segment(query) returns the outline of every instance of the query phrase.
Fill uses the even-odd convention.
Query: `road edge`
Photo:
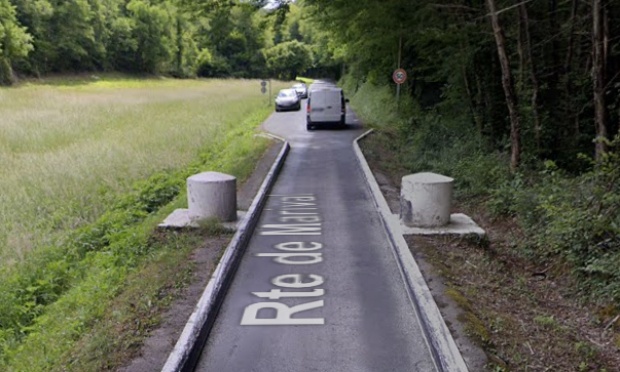
[[[386,200],[359,146],[359,141],[373,132],[372,128],[356,138],[353,143],[354,152],[363,172],[377,208],[381,215],[383,224],[391,243],[392,249],[404,281],[406,285],[411,302],[418,312],[423,329],[437,367],[440,371],[453,372],[468,372],[467,365],[452,336],[443,318],[428,286],[400,230],[399,220],[393,216]]]
[[[192,370],[197,363],[201,350],[215,320],[217,313],[233,277],[263,208],[266,202],[267,194],[274,184],[288,154],[290,150],[290,144],[282,138],[269,134],[265,134],[270,137],[283,142],[280,152],[266,176],[252,203],[245,216],[239,225],[235,233],[213,273],[195,308],[161,371],[166,372],[180,372]]]

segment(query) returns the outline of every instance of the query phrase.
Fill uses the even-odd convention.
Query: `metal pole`
[[[402,33],[399,37],[398,59],[397,64],[399,69],[401,68],[401,64],[402,44]],[[400,92],[401,84],[397,83],[396,95],[397,105],[397,110],[399,107]]]
[[[399,70],[401,67],[401,63],[402,45],[402,35],[400,35],[399,37],[399,41],[398,58],[398,62],[397,62]]]

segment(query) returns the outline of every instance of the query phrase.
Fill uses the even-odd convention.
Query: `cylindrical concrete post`
[[[453,183],[453,179],[445,176],[433,173],[418,173],[402,177],[400,202],[401,206],[400,217],[405,225],[413,227],[435,227],[444,226],[448,224],[450,220],[450,213],[452,197]]]
[[[202,220],[213,217],[217,218],[222,222],[228,222],[235,221],[237,217],[236,180],[234,176],[216,172],[204,172],[189,177],[187,180],[187,190],[189,213],[191,220]]]

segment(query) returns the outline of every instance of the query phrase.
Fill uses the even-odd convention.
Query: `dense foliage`
[[[313,51],[300,32],[302,20],[298,6],[265,7],[266,1],[245,1],[133,0],[0,0],[0,85],[10,85],[20,76],[39,76],[52,73],[114,71],[134,73],[165,74],[180,77],[196,76],[253,78],[260,77],[290,77],[315,65],[314,55],[321,50]],[[306,26],[305,34],[310,35]]]
[[[338,78],[344,65],[349,79],[383,85],[390,85],[390,72],[399,65],[410,73],[404,90],[424,108],[442,108],[442,114],[460,118],[473,127],[495,150],[511,149],[513,170],[541,159],[550,159],[569,171],[580,172],[586,164],[575,160],[578,153],[602,155],[607,147],[605,139],[612,139],[618,131],[620,90],[620,52],[617,41],[620,36],[620,25],[610,21],[620,16],[620,4],[611,0],[522,2],[517,4],[504,0],[450,1],[365,0],[245,1],[195,0],[0,0],[0,82],[8,84],[18,75],[36,75],[59,72],[120,71],[139,73],[167,73],[175,76],[292,77],[299,73],[326,73]]]
[[[385,144],[411,172],[430,170],[456,177],[458,199],[483,198],[494,213],[514,216],[526,233],[524,241],[514,244],[522,255],[536,258],[538,263],[567,262],[581,279],[584,291],[601,299],[620,300],[620,280],[615,269],[620,261],[620,201],[618,197],[618,125],[620,118],[620,52],[620,24],[612,21],[620,17],[620,2],[610,0],[572,1],[559,2],[555,0],[515,2],[500,0],[455,1],[359,0],[306,0],[304,4],[314,20],[327,32],[333,58],[346,65],[346,73],[341,82],[353,98],[352,102],[366,122],[377,126],[389,139]],[[409,77],[397,106],[390,72],[399,66],[407,70]]]
[[[343,52],[340,56],[347,66],[349,74],[357,81],[367,81],[383,85],[390,83],[391,71],[397,67],[399,40],[402,44],[402,65],[409,73],[408,91],[426,108],[441,106],[442,114],[461,117],[464,125],[474,126],[494,148],[503,149],[515,144],[510,139],[510,114],[503,86],[504,74],[492,25],[488,3],[493,3],[498,10],[498,24],[505,39],[502,45],[509,63],[509,82],[520,125],[521,158],[524,163],[540,158],[551,159],[572,170],[581,170],[574,157],[580,152],[593,153],[592,141],[597,135],[611,139],[618,130],[620,89],[620,52],[617,41],[620,36],[620,24],[612,21],[620,16],[620,3],[605,0],[597,13],[595,6],[599,0],[587,3],[575,1],[559,2],[555,0],[518,3],[507,1],[405,1],[349,1],[307,0],[324,27],[332,31],[331,37]],[[597,120],[597,68],[601,68],[603,96],[602,123]],[[598,44],[602,47],[601,61],[592,58]],[[597,25],[601,27],[600,42],[594,39]],[[600,15],[600,25],[593,24],[595,12]]]

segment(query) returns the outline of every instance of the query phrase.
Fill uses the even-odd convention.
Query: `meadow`
[[[241,121],[254,111],[266,105],[266,98],[260,94],[257,81],[102,80],[80,85],[47,85],[29,84],[13,89],[0,90],[0,254],[0,266],[20,261],[39,246],[53,243],[66,231],[92,221],[104,211],[109,199],[128,190],[133,183],[158,171],[183,167],[196,157],[200,149],[221,140],[229,126]]]
[[[191,80],[81,77],[73,79],[59,78],[45,81],[25,82],[16,87],[0,90],[0,279],[0,370],[69,370],[67,358],[79,368],[101,368],[99,364],[86,367],[72,355],[77,342],[105,318],[115,298],[125,291],[141,293],[160,293],[162,286],[176,285],[156,279],[135,285],[128,282],[143,275],[141,271],[156,273],[177,270],[177,274],[186,270],[184,257],[201,241],[199,237],[157,236],[156,226],[174,208],[186,207],[184,183],[187,176],[202,171],[219,171],[235,175],[241,183],[250,173],[270,141],[256,136],[258,125],[272,112],[272,103],[262,94],[258,80]],[[144,295],[149,308],[161,300]],[[124,336],[116,334],[101,342],[116,342]],[[275,91],[289,83],[273,82]],[[134,322],[129,311],[125,321]],[[112,348],[98,344],[94,349]]]

